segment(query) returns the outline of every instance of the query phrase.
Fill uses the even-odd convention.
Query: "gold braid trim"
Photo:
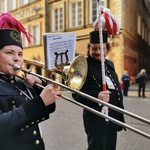
[[[20,33],[14,32],[16,31],[11,31],[10,33],[10,37],[13,38],[11,39],[17,42],[22,44],[22,41]]]

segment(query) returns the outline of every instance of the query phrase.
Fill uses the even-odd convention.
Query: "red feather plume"
[[[30,34],[28,33],[20,22],[13,17],[12,16],[10,13],[2,13],[0,16],[0,28],[7,28],[16,30],[23,33],[26,37],[29,43],[31,43],[30,37],[35,38]]]

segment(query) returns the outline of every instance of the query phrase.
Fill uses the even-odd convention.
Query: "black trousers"
[[[145,86],[147,85],[143,84],[139,84],[138,95],[140,98],[141,94],[141,89],[142,91],[142,96],[145,97]]]
[[[105,131],[107,132],[101,133],[97,133],[94,131],[95,132],[91,132],[91,135],[89,132],[88,137],[88,149],[86,150],[116,150],[117,133],[118,132]]]
[[[128,92],[129,86],[124,86],[123,91],[124,96],[128,96]]]

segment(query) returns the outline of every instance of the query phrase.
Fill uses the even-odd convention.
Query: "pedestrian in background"
[[[130,85],[130,81],[131,79],[127,71],[125,70],[123,75],[121,79],[123,83],[123,94],[124,96],[128,96],[128,92]]]
[[[139,74],[138,73],[136,80],[137,78],[138,84],[138,96],[141,97],[141,89],[142,91],[142,97],[145,97],[145,93],[146,83],[147,77],[146,70],[144,69],[142,69]]]

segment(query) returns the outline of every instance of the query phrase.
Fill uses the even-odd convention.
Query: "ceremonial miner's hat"
[[[33,36],[26,32],[26,31],[22,24],[17,20],[13,17],[12,16],[11,14],[7,13],[2,13],[0,16],[0,49],[7,45],[14,45],[18,46],[22,48],[22,43],[21,32],[25,35],[29,43],[31,43],[30,37],[34,37]]]
[[[100,43],[100,36],[99,31],[94,31],[90,32],[90,43]],[[102,33],[103,43],[107,43],[108,32],[104,30]]]

